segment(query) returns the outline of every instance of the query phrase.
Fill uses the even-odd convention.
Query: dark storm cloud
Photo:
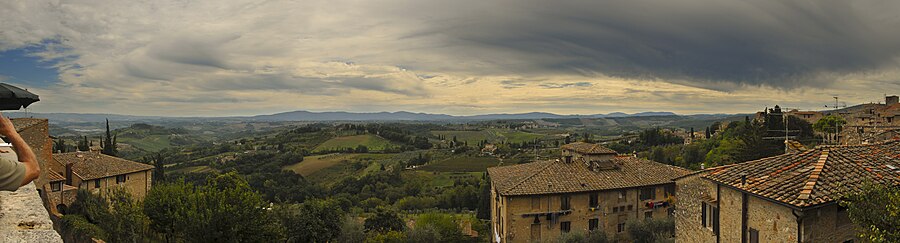
[[[439,35],[466,45],[474,56],[509,60],[497,68],[522,73],[547,72],[591,75],[598,73],[615,77],[638,79],[657,79],[714,89],[729,90],[745,85],[768,85],[784,88],[811,86],[825,86],[841,76],[897,69],[900,54],[900,14],[900,1],[856,1],[828,0],[820,1],[658,0],[636,1],[495,1],[490,4],[454,1],[431,8],[440,9],[447,15],[440,21],[427,22],[431,27],[415,36]]]

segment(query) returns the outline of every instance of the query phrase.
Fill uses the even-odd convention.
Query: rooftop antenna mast
[[[842,108],[846,108],[848,106],[844,103],[845,104],[841,104],[839,101],[839,96],[833,96],[833,97],[835,101],[833,108],[834,109],[832,115],[837,117],[841,117],[838,111],[838,109]],[[836,121],[835,124],[835,129],[834,127],[835,133],[835,144],[840,144],[839,126]],[[824,107],[828,107],[827,105]]]
[[[770,116],[780,116],[785,129],[781,130],[779,129],[773,130],[766,130],[769,132],[785,132],[783,137],[778,136],[768,137],[763,137],[763,139],[770,140],[775,140],[782,139],[786,142],[793,138],[798,138],[801,130],[790,130],[788,119],[788,114],[786,114],[785,110],[790,110],[793,108],[781,107],[777,107],[778,109],[773,108],[773,109],[766,108],[766,120],[768,123]],[[797,135],[791,135],[791,133],[797,133]],[[785,151],[787,151],[787,142],[786,144]]]

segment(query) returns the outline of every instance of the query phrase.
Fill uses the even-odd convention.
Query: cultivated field
[[[354,148],[354,149],[360,145],[366,146],[371,151],[380,151],[392,145],[390,141],[375,135],[367,134],[365,135],[346,136],[340,137],[332,138],[317,146],[314,151],[332,150],[339,149]]]
[[[459,156],[456,156],[437,161],[431,162],[419,168],[424,171],[447,172],[481,172],[486,170],[487,167],[498,166],[499,160],[493,157],[479,157]]]
[[[283,169],[290,170],[295,172],[304,176],[308,176],[321,170],[335,165],[343,161],[352,159],[355,157],[359,156],[359,154],[343,154],[337,153],[335,154],[331,154],[305,157],[303,161],[295,164],[283,167]]]

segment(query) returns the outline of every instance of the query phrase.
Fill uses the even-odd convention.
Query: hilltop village
[[[33,187],[0,196],[0,203],[8,208],[27,207],[10,200],[14,195],[41,202],[47,220],[35,220],[23,229],[18,221],[0,232],[14,238],[45,242],[210,241],[367,242],[854,242],[869,236],[854,210],[861,210],[851,199],[872,193],[873,184],[895,188],[900,182],[900,107],[895,96],[887,96],[884,103],[865,104],[826,111],[802,111],[776,106],[748,115],[696,116],[661,115],[584,118],[506,119],[450,122],[278,121],[167,120],[149,121],[73,121],[38,118],[13,118],[13,123],[37,155],[42,170]],[[0,223],[15,216],[0,216]]]

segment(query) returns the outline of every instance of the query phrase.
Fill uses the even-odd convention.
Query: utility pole
[[[840,144],[840,136],[838,127],[838,123],[839,122],[835,121],[835,138],[836,144]],[[839,103],[839,97],[837,96],[832,97],[835,99],[835,106],[834,106],[836,115],[838,113],[837,111]]]

